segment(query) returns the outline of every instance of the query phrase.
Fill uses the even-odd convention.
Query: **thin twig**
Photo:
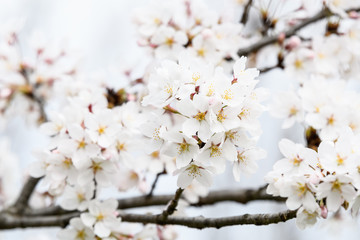
[[[157,174],[153,183],[152,184],[151,189],[147,195],[145,196],[148,198],[150,198],[152,196],[155,189],[160,176],[166,174],[166,170],[163,171]]]
[[[268,72],[277,68],[282,68],[280,66],[276,65],[274,66],[267,67],[260,69],[259,68],[260,73],[264,73]]]
[[[285,36],[287,38],[296,34],[296,32],[309,25],[320,20],[324,19],[325,17],[333,15],[334,14],[330,12],[328,8],[324,8],[319,12],[312,17],[306,19],[302,22],[295,26],[289,29],[283,33]],[[280,33],[279,35],[270,36],[263,39],[245,48],[239,49],[237,53],[239,57],[240,56],[246,56],[251,53],[253,53],[266,46],[274,43],[278,41]],[[350,9],[345,12],[358,11],[360,11],[360,8],[353,8],[355,9]]]
[[[240,23],[244,24],[244,26],[247,22],[249,16],[249,12],[251,8],[253,0],[249,0],[245,6],[244,9],[244,11],[241,18]]]

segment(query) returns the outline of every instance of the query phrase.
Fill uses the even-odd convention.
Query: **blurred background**
[[[0,0],[0,22],[20,18],[24,19],[25,24],[20,36],[21,41],[25,42],[34,31],[41,31],[49,39],[63,42],[76,52],[80,57],[80,71],[87,71],[88,75],[99,76],[110,68],[122,68],[122,64],[146,64],[147,53],[136,44],[137,39],[135,26],[132,22],[132,15],[135,8],[144,6],[149,1],[143,0],[63,0],[59,1],[39,0]],[[253,226],[238,226],[219,229],[212,229],[196,230],[183,227],[177,227],[179,239],[293,239],[359,239],[360,233],[359,225],[346,214],[340,217],[321,221],[313,228],[302,231],[298,230],[294,220],[275,225],[257,227]],[[281,158],[277,145],[279,139],[286,137],[297,142],[303,142],[303,128],[299,124],[288,130],[281,130],[281,120],[273,119],[266,111],[261,118],[263,133],[258,145],[267,151],[267,158],[258,162],[259,168],[256,174],[249,176],[243,176],[239,183],[234,182],[231,170],[215,179],[212,189],[235,188],[256,188],[264,185],[263,176],[270,171],[274,162]],[[7,136],[10,140],[11,148],[20,162],[22,175],[17,177],[19,188],[21,178],[26,175],[28,164],[36,160],[31,152],[44,148],[47,144],[47,139],[35,128],[28,125],[22,118],[13,118],[1,133],[2,137]],[[202,215],[208,217],[218,217],[249,213],[266,213],[282,211],[286,209],[285,204],[265,202],[255,202],[245,205],[230,203],[222,203],[215,206],[200,208],[192,208],[187,211],[189,216]],[[24,239],[29,240],[39,240],[56,239],[57,228],[50,229],[33,229],[0,231],[0,240]],[[289,85],[289,79],[280,70],[274,70],[261,76],[261,86],[268,88],[271,94],[286,89]],[[208,0],[209,6],[225,15],[237,14],[236,4],[235,0],[226,0],[222,1]],[[160,177],[155,194],[172,193],[176,190],[176,177]]]

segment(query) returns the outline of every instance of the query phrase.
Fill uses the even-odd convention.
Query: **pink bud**
[[[120,214],[119,211],[115,211],[114,210],[113,215],[116,217]]]
[[[143,193],[147,193],[149,190],[149,185],[146,181],[142,180],[140,180],[138,185],[138,189]]]
[[[145,47],[143,46],[148,46],[149,45],[148,41],[144,39],[141,39],[137,41],[138,46]]]
[[[284,34],[283,32],[278,35],[278,40],[279,42],[283,42],[284,41],[286,37],[285,32]]]
[[[9,88],[2,88],[4,89],[0,89],[0,98],[7,98],[12,94],[12,90]]]
[[[136,95],[132,94],[128,94],[127,97],[128,101],[136,101]]]
[[[293,36],[286,42],[285,47],[286,49],[291,51],[292,50],[298,47],[301,43],[301,39],[297,36]]]
[[[310,183],[315,185],[319,184],[320,180],[319,176],[318,176],[314,174],[315,175],[311,175],[309,179],[309,181]]]
[[[325,219],[327,218],[328,212],[327,207],[324,205],[320,207],[321,209],[321,217]]]
[[[353,19],[358,19],[360,17],[359,13],[356,12],[356,11],[352,11],[349,13],[349,17]]]
[[[202,31],[202,35],[204,39],[208,39],[212,37],[213,37],[214,34],[212,30],[208,29],[206,29]]]

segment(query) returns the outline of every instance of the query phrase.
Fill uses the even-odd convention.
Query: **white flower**
[[[315,212],[319,207],[314,196],[315,189],[313,185],[310,183],[308,181],[304,176],[299,176],[297,177],[295,176],[288,180],[290,180],[291,181],[287,187],[282,190],[281,195],[283,197],[287,197],[286,203],[287,207],[291,210],[295,210],[302,206],[306,211],[311,212]]]
[[[183,47],[188,41],[186,34],[182,31],[175,31],[174,28],[165,26],[161,26],[154,34],[151,39],[151,43],[156,45],[155,54],[156,58],[161,58],[159,59],[165,58],[176,59],[178,54],[183,50],[186,49]]]
[[[118,202],[114,199],[108,199],[102,202],[98,200],[94,200],[90,201],[89,206],[89,213],[82,213],[80,217],[85,226],[92,228],[94,228],[94,233],[101,238],[106,237],[110,235],[112,231],[116,231],[119,228],[121,219],[116,217],[116,213]]]
[[[239,107],[237,107],[223,106],[223,104],[219,102],[214,104],[210,110],[209,123],[210,121],[210,128],[213,133],[218,133],[227,131],[236,128],[240,127],[241,123],[241,121],[238,116],[241,112],[243,110]]]
[[[188,48],[189,53],[195,57],[203,59],[207,62],[218,63],[222,57],[216,49],[215,43],[213,40],[213,38],[211,30],[208,30],[212,36],[211,37],[207,36],[203,36],[206,35],[204,34],[198,35],[192,39],[192,46]],[[208,32],[206,34],[210,34],[208,33]]]
[[[164,133],[163,138],[170,142],[164,151],[164,155],[165,154],[171,157],[176,157],[176,164],[178,168],[184,167],[184,166],[188,165],[199,152],[199,148],[198,143],[194,138],[190,138],[178,132],[173,132],[175,131],[169,132],[171,131]]]
[[[212,136],[202,149],[198,156],[194,159],[197,161],[208,166],[213,166],[217,173],[221,173],[224,172],[226,164],[226,160],[233,161],[237,158],[237,151],[234,145],[229,141],[224,142],[224,134],[216,134]]]
[[[237,83],[242,83],[243,81],[252,80],[257,77],[258,77],[260,72],[256,68],[252,68],[246,69],[246,65],[247,57],[242,56],[241,58],[236,61],[233,67],[234,77],[233,83],[234,81],[234,83],[239,82]]]
[[[234,162],[233,167],[233,174],[236,181],[240,181],[240,177],[241,173],[250,174],[251,174],[255,173],[258,168],[258,166],[256,162],[257,160],[265,158],[266,154],[266,152],[262,149],[254,147],[255,148],[246,148],[237,151],[237,158]]]
[[[66,130],[65,123],[66,125],[66,121],[65,116],[61,115],[63,114],[55,113],[55,112],[50,115],[50,121],[44,123],[40,126],[40,130],[45,134],[49,136],[53,136],[59,134],[64,134]]]
[[[184,189],[188,187],[193,181],[194,180],[196,180],[201,184],[206,187],[210,187],[212,183],[212,168],[203,166],[201,163],[195,162],[193,162],[188,165],[174,172],[174,174],[179,174],[177,182],[177,186]]]
[[[47,175],[48,175],[55,181],[62,181],[66,179],[68,182],[74,184],[76,181],[77,175],[77,171],[73,164],[71,157],[71,154],[67,153],[62,153],[57,151],[53,151],[49,158],[49,162],[50,162],[49,166],[47,168]]]
[[[285,158],[275,163],[274,168],[283,172],[284,173],[293,172],[297,173],[298,172],[300,173],[313,172],[313,169],[315,169],[318,163],[318,158],[317,154],[314,150],[307,148],[300,144],[296,144],[291,141],[287,139],[282,139],[279,143],[279,148],[281,152],[285,157]]]
[[[91,140],[97,143],[102,147],[109,147],[114,141],[114,139],[119,130],[121,126],[114,121],[114,116],[113,112],[107,109],[103,109],[105,110],[99,111],[95,114],[89,114],[85,115],[84,123],[86,128],[86,132],[88,133]]]
[[[74,187],[67,185],[65,188],[62,198],[60,202],[60,206],[64,209],[69,210],[73,210],[78,209],[79,211],[83,211],[87,209],[88,208],[88,204],[91,198],[93,197],[95,188],[93,183],[89,183],[86,187],[78,185],[74,186]]]
[[[319,159],[322,167],[326,170],[330,172],[336,172],[337,174],[341,174],[346,173],[352,171],[352,169],[356,168],[356,161],[355,159],[357,156],[353,154],[350,139],[339,138],[337,142],[335,143],[331,141],[322,141],[319,146],[318,151],[319,155]]]
[[[313,71],[314,66],[313,65],[313,59],[314,55],[313,51],[307,48],[302,47],[298,47],[300,48],[295,49],[288,54],[285,58],[284,63],[285,67],[285,71],[290,74],[288,75],[295,76],[298,80],[302,81],[307,78],[308,78],[308,74]]]
[[[303,230],[304,229],[307,227],[313,226],[317,221],[317,217],[318,218],[320,214],[320,210],[318,209],[316,210],[318,211],[310,212],[306,210],[302,207],[297,211],[296,224],[298,228]]]
[[[345,18],[347,17],[347,14],[345,10],[351,9],[352,8],[359,7],[360,4],[356,1],[350,0],[326,0],[324,1],[332,12],[341,16]]]
[[[91,228],[85,226],[81,220],[80,218],[74,218],[70,220],[70,224],[71,228],[64,229],[59,231],[57,235],[58,239],[63,240],[95,240],[95,236],[94,233]]]
[[[356,191],[351,183],[352,179],[346,175],[328,175],[322,179],[324,182],[320,183],[317,189],[317,198],[319,199],[326,198],[326,205],[329,211],[333,211],[334,212],[338,210],[345,200],[348,202],[352,202],[356,195]]]
[[[271,114],[276,117],[279,118],[283,118],[285,119],[282,125],[282,128],[289,128],[296,122],[302,122],[304,119],[304,113],[301,100],[299,98],[295,93],[291,92],[283,92],[285,93],[278,94],[274,99],[274,101],[271,107]]]
[[[185,190],[183,193],[183,194],[187,201],[188,201],[191,203],[196,203],[199,201],[200,197],[205,197],[207,196],[209,192],[209,188],[208,187],[203,185],[197,181],[193,181]]]
[[[145,96],[142,101],[143,106],[152,105],[156,107],[162,107],[166,106],[175,99],[181,87],[184,82],[183,75],[184,75],[183,70],[179,65],[172,61],[165,60],[161,62],[161,67],[157,68],[155,73],[150,76],[148,88],[149,88],[149,95]]]
[[[81,171],[78,177],[78,183],[83,186],[90,184],[95,180],[97,184],[97,186],[106,186],[110,185],[111,181],[111,177],[113,176],[116,171],[116,168],[114,163],[104,159],[97,157],[99,158],[93,158],[89,161],[87,166],[84,166],[84,167]]]
[[[346,124],[344,117],[344,109],[337,108],[333,106],[326,106],[319,111],[319,113],[314,113],[306,115],[305,122],[314,128],[321,131],[319,135],[322,140],[335,140],[338,136],[340,131]]]
[[[60,152],[67,153],[72,153],[72,160],[74,165],[77,169],[81,169],[85,166],[89,164],[91,158],[97,156],[100,152],[100,147],[91,141],[88,135],[82,127],[76,124],[68,125],[68,132],[71,139],[63,139],[59,140],[59,144],[58,148]]]
[[[180,101],[177,105],[177,110],[182,114],[188,118],[182,125],[182,131],[186,136],[190,137],[197,134],[201,141],[206,142],[210,138],[211,134],[209,122],[209,98],[196,94],[193,96],[193,100],[188,99],[184,99]]]

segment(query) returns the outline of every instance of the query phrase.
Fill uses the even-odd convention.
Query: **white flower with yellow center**
[[[180,168],[185,166],[188,165],[199,152],[199,148],[198,143],[194,138],[190,138],[179,132],[172,131],[170,132],[166,132],[164,135],[164,139],[165,139],[169,142],[165,149],[163,153],[171,157],[175,157],[176,159],[176,164],[177,168]]]
[[[180,52],[185,49],[184,46],[188,41],[188,39],[186,33],[182,31],[176,31],[174,28],[166,26],[161,26],[155,33],[152,37],[151,39],[151,43],[155,45],[155,57],[159,59],[164,59],[164,58],[176,60]]]
[[[112,231],[116,232],[119,228],[121,224],[121,218],[116,218],[116,212],[118,204],[117,200],[113,199],[108,199],[102,202],[98,200],[94,200],[90,201],[89,206],[89,212],[82,213],[80,217],[85,226],[89,227],[94,229],[94,233],[99,237],[102,238],[110,236]]]
[[[304,173],[311,172],[319,165],[318,154],[314,150],[307,148],[300,144],[296,144],[288,139],[282,139],[279,143],[279,148],[284,157],[286,157],[276,162],[274,166],[274,170],[280,171],[284,173]]]
[[[70,228],[64,229],[59,231],[57,235],[58,239],[63,240],[94,240],[96,239],[93,231],[90,227],[85,226],[80,218],[74,218],[70,220]]]
[[[199,162],[200,162],[206,166],[212,166],[217,173],[221,173],[225,171],[226,160],[233,161],[237,158],[237,154],[236,147],[232,143],[228,141],[224,142],[224,134],[218,133],[211,137],[205,145],[201,149],[200,154],[194,159]]]
[[[211,134],[209,122],[209,99],[206,97],[198,94],[194,94],[192,101],[189,97],[178,102],[177,106],[177,110],[184,116],[188,117],[182,125],[182,130],[184,134],[188,137],[192,137],[193,135],[197,135],[201,141],[206,142],[210,138]]]
[[[188,165],[182,168],[175,171],[174,174],[179,174],[177,183],[178,187],[185,189],[186,188],[195,180],[197,181],[204,186],[208,188],[211,186],[212,182],[212,172],[213,172],[211,167],[206,167],[200,163],[199,163],[195,161],[193,162],[192,162]]]
[[[356,191],[351,183],[353,179],[346,175],[342,174],[342,175],[339,174],[335,175],[328,175],[322,179],[323,182],[318,185],[317,190],[317,199],[321,199],[326,198],[326,205],[329,211],[333,211],[334,212],[338,210],[342,204],[346,201],[350,203],[355,199],[356,195]]]

